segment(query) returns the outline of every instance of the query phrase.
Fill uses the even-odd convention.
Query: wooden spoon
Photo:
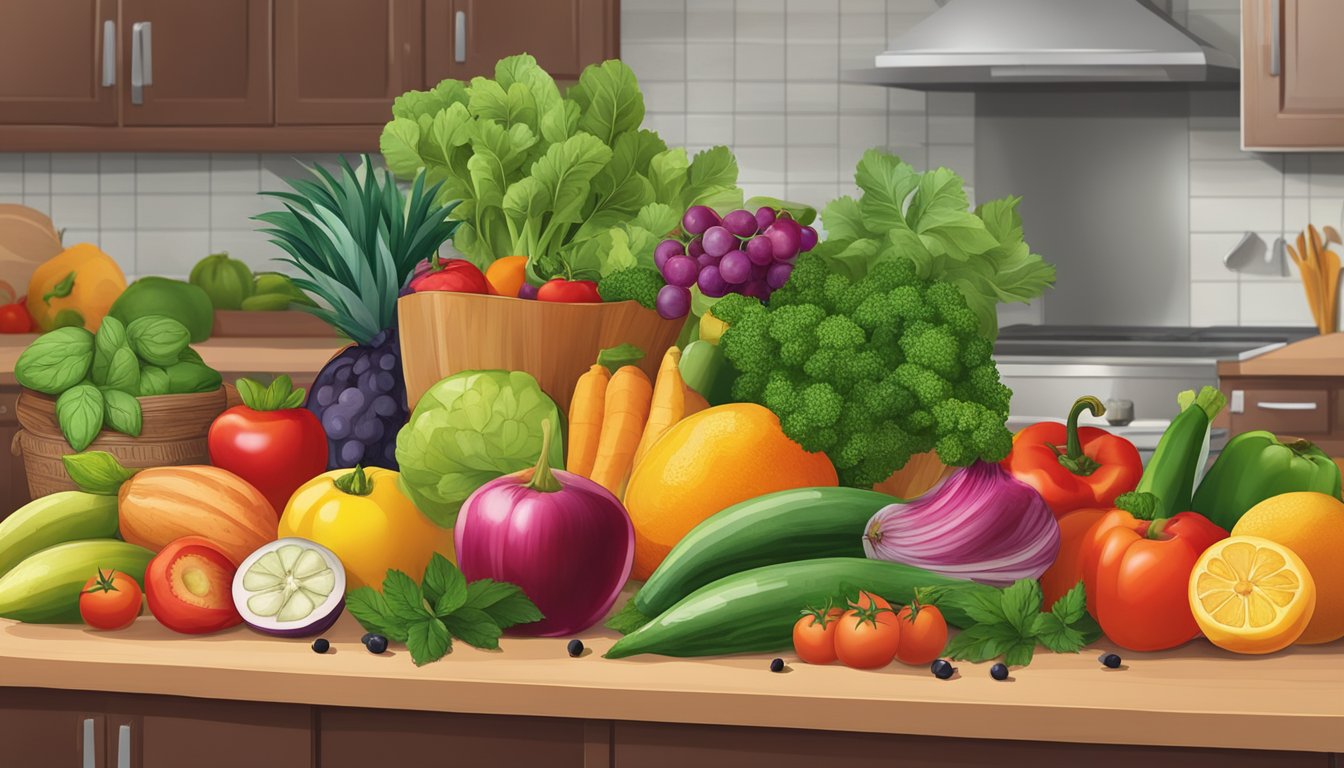
[[[1341,236],[1338,230],[1328,224],[1323,227],[1324,236],[1327,243],[1332,243],[1344,245],[1344,239],[1341,239]]]
[[[1322,334],[1333,333],[1336,329],[1336,308],[1334,299],[1337,292],[1338,270],[1338,256],[1334,257],[1334,275],[1330,273],[1331,252],[1315,226],[1308,224],[1309,248],[1310,248],[1319,280],[1317,287],[1320,303],[1320,330]],[[1333,275],[1336,285],[1335,289],[1331,289],[1331,279]]]
[[[1319,275],[1310,256],[1305,233],[1300,233],[1297,238],[1297,250],[1288,245],[1287,250],[1298,267],[1309,307],[1318,331],[1322,327],[1318,286],[1319,282]]]
[[[1321,252],[1321,262],[1322,278],[1324,282],[1325,299],[1323,308],[1325,333],[1334,333],[1337,329],[1338,293],[1341,268],[1341,259],[1339,254],[1333,250],[1327,249]]]

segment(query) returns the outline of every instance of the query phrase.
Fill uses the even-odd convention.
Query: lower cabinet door
[[[584,724],[582,720],[332,708],[322,708],[319,715],[320,768],[368,768],[372,766],[488,766],[494,768],[588,768],[597,764],[586,758]],[[605,757],[609,748],[604,741],[597,750]]]
[[[117,696],[107,720],[107,760],[106,768],[241,768],[248,766],[291,766],[306,768],[313,764],[313,708],[301,705],[224,701],[152,696]]]
[[[104,709],[108,698],[102,694],[15,688],[0,689],[0,765],[22,766],[26,768],[104,768],[106,750]]]

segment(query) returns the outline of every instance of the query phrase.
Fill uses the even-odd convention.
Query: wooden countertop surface
[[[215,337],[193,346],[207,364],[218,370],[230,381],[240,375],[267,373],[312,376],[345,344],[340,339],[319,337],[275,337],[257,338],[235,337]],[[0,335],[0,386],[15,384],[13,369],[18,356],[37,335],[31,334]]]
[[[1344,641],[1257,658],[1233,656],[1198,640],[1169,653],[1125,654],[1125,667],[1106,671],[1095,660],[1102,645],[1072,656],[1040,652],[1030,667],[1013,671],[1009,681],[992,681],[986,664],[958,664],[959,676],[940,682],[923,667],[896,665],[877,672],[805,665],[786,653],[787,673],[770,673],[767,656],[678,659],[650,656],[608,661],[600,656],[614,641],[614,633],[597,629],[581,635],[589,649],[580,659],[566,656],[566,639],[504,638],[500,652],[477,651],[459,642],[442,661],[416,669],[402,646],[376,657],[360,646],[361,627],[347,614],[325,635],[333,645],[327,656],[312,652],[307,641],[263,637],[241,627],[208,637],[176,636],[146,616],[121,632],[100,633],[74,626],[26,625],[0,620],[0,686],[151,693],[209,698],[416,710],[922,734],[961,737],[1332,752],[1344,752]]]
[[[1310,337],[1246,361],[1221,361],[1218,366],[1219,376],[1291,376],[1314,377],[1344,377],[1344,332]]]

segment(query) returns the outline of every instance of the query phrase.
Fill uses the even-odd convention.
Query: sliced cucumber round
[[[344,569],[338,557],[328,549],[307,539],[288,537],[266,544],[243,561],[234,577],[233,594],[235,606],[249,626],[263,633],[291,637],[311,636],[326,630],[335,622],[343,609],[346,584]]]

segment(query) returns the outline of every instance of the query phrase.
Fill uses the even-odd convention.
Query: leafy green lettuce
[[[891,154],[875,148],[865,153],[857,166],[855,180],[863,195],[857,200],[847,196],[831,201],[821,213],[827,239],[815,249],[832,269],[856,280],[879,262],[904,257],[914,261],[921,276],[955,283],[978,318],[982,333],[991,340],[998,335],[997,305],[1002,302],[1030,302],[1054,282],[1055,268],[1030,250],[1023,238],[1022,222],[1017,210],[1020,198],[1009,197],[991,201],[970,212],[961,177],[945,167],[921,173]]]
[[[463,221],[454,238],[454,246],[481,268],[505,255],[526,255],[534,278],[558,276],[593,279],[640,263],[651,267],[653,246],[676,226],[688,206],[701,203],[723,211],[742,205],[736,161],[727,147],[715,147],[689,158],[684,148],[670,149],[655,132],[640,129],[645,114],[644,101],[632,70],[617,59],[589,66],[565,95],[531,55],[521,54],[497,62],[494,79],[445,80],[429,91],[411,91],[397,98],[379,143],[390,171],[407,180],[424,167],[428,183],[443,182],[438,199],[463,201],[452,214]]]

